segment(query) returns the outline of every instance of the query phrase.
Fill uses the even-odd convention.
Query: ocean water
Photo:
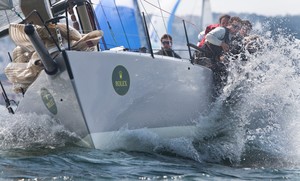
[[[194,138],[182,138],[163,140],[145,130],[140,132],[134,132],[127,130],[123,140],[112,148],[105,150],[99,150],[79,147],[73,144],[78,140],[77,135],[67,130],[47,115],[39,116],[35,114],[21,114],[9,115],[4,106],[0,106],[0,180],[300,180],[300,174],[300,57],[299,49],[300,41],[279,31],[277,37],[259,27],[257,33],[263,34],[264,39],[262,48],[255,54],[247,54],[249,61],[232,60],[228,68],[230,72],[227,83],[222,94],[216,99],[208,115],[199,117],[196,123],[198,128]],[[131,141],[130,147],[127,142]]]

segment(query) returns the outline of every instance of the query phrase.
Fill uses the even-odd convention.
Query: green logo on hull
[[[43,100],[44,104],[49,111],[53,114],[56,115],[57,113],[57,107],[55,101],[53,97],[50,93],[46,88],[41,88],[40,92],[42,100]]]
[[[124,95],[128,92],[130,85],[130,79],[129,74],[125,67],[119,65],[113,70],[112,77],[112,82],[114,89],[116,92],[118,94],[123,96]]]

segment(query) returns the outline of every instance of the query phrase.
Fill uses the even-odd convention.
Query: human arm
[[[218,27],[209,32],[206,36],[206,41],[212,44],[217,46],[221,46],[224,37],[226,32],[225,28],[221,27]]]
[[[198,37],[199,43],[205,36],[205,31],[201,31],[198,35]]]

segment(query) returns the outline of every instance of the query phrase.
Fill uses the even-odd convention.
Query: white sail
[[[12,9],[13,8],[13,4],[12,0],[1,0],[0,3],[0,10],[5,10]]]
[[[211,7],[210,0],[203,0],[203,6],[202,13],[201,26],[203,30],[209,25],[213,23],[213,20]]]

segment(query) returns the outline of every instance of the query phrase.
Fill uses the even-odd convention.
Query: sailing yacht
[[[82,146],[100,149],[105,149],[114,140],[118,138],[124,129],[128,131],[146,130],[164,139],[184,137],[190,137],[194,135],[196,124],[194,120],[208,112],[212,101],[213,87],[212,71],[208,68],[193,64],[191,60],[185,59],[178,59],[171,57],[155,56],[151,47],[148,53],[115,50],[113,49],[100,51],[97,45],[103,33],[97,26],[94,12],[90,1],[61,1],[53,3],[47,0],[35,0],[5,1],[1,0],[0,9],[10,19],[10,14],[18,21],[11,21],[3,20],[1,24],[1,34],[7,32],[16,45],[13,52],[20,56],[13,56],[12,61],[5,69],[6,76],[13,83],[15,90],[23,95],[14,113],[34,113],[38,115],[48,115],[54,118],[68,130],[75,133],[80,139],[75,143]],[[73,24],[79,24],[78,28],[67,22],[71,15]]]

